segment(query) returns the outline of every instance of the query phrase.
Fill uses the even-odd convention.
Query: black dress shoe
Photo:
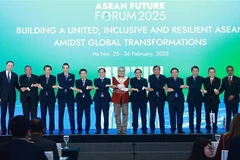
[[[107,135],[109,133],[107,131],[103,131],[105,132],[103,133]]]
[[[155,134],[155,131],[151,131],[151,134]]]
[[[199,130],[195,133],[201,134],[203,133]]]
[[[176,131],[171,131],[171,134],[174,134],[175,132]]]
[[[89,135],[90,134],[89,131],[86,131],[86,135]]]
[[[183,131],[178,131],[179,134],[185,134],[185,132]]]
[[[215,134],[217,134],[217,131],[215,130],[212,132]]]
[[[161,134],[166,134],[166,132],[165,131],[161,131]]]
[[[1,135],[6,135],[6,132],[2,132]]]
[[[210,132],[208,129],[206,133],[209,134]]]
[[[70,134],[75,135],[75,132],[73,131],[70,132],[72,133]]]
[[[191,130],[190,133],[193,134],[194,132],[195,131]]]
[[[49,134],[52,135],[53,135],[53,131],[50,131]]]
[[[146,131],[142,131],[142,134],[148,134],[148,132]]]
[[[133,131],[133,134],[137,134],[137,131]]]
[[[102,133],[98,131],[94,134],[100,134]]]
[[[83,131],[78,131],[78,135],[79,133],[81,136],[82,132]]]
[[[57,134],[62,135],[63,133],[63,131],[59,131],[59,133]]]

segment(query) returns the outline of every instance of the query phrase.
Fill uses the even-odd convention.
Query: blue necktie
[[[67,82],[68,76],[68,75],[65,75],[65,79]]]
[[[11,79],[10,76],[10,72],[8,72],[8,78],[7,76],[8,82],[9,84]]]

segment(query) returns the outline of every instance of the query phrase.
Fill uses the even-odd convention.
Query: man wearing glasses
[[[114,104],[114,109],[116,125],[117,125],[118,134],[126,134],[127,125],[128,119],[128,108],[129,96],[128,92],[132,90],[128,88],[129,83],[129,79],[126,75],[125,77],[125,68],[123,67],[119,67],[118,70],[118,76],[113,77],[112,81],[113,85],[112,84],[113,92],[112,101]],[[123,118],[123,120],[121,120],[121,119],[121,114]]]
[[[227,66],[226,70],[228,75],[222,79],[222,83],[221,87],[219,91],[219,95],[220,94],[224,91],[224,101],[226,108],[226,131],[229,131],[229,127],[231,120],[231,116],[234,115],[239,112],[238,111],[239,97],[240,87],[239,78],[233,75],[234,70],[233,66]]]

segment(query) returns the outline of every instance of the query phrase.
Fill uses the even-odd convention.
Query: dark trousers
[[[48,109],[49,115],[49,130],[52,131],[55,129],[54,117],[55,113],[54,115],[55,107],[55,102],[51,100],[50,101],[47,97],[42,101],[40,101],[41,117],[41,118],[45,124],[45,125],[47,129],[46,119],[47,111]]]
[[[235,115],[237,112],[238,114],[238,106],[239,102],[237,101],[227,101],[225,102],[226,110],[226,131],[229,131],[230,121],[231,123],[231,117]]]
[[[211,110],[213,114],[214,112],[215,114],[215,123],[213,123],[213,130],[216,131],[217,129],[217,120],[218,114],[219,104],[217,103],[207,102],[209,103],[205,103],[205,109],[206,117],[205,115],[206,119],[206,130],[209,131],[211,130],[210,117]]]
[[[183,119],[184,106],[184,102],[179,101],[177,98],[174,98],[174,100],[170,102],[168,102],[169,104],[169,109],[170,119],[171,131],[174,132],[176,131],[176,120],[177,122],[177,126],[178,132],[181,132],[182,131]]]
[[[95,102],[95,106],[96,122],[96,128],[97,132],[101,132],[101,111],[103,111],[104,123],[104,132],[108,132],[109,122],[109,102],[105,102],[104,99],[105,98],[101,98],[100,102]]]
[[[64,118],[65,104],[67,104],[68,111],[70,123],[70,127],[72,132],[75,131],[75,127],[74,114],[74,100],[68,100],[62,99],[58,99],[59,115],[59,130],[61,133],[64,129],[63,120]]]
[[[78,131],[81,132],[82,132],[82,124],[83,110],[85,113],[85,121],[86,119],[85,128],[86,132],[89,132],[90,126],[90,107],[91,105],[86,103],[84,100],[80,103],[78,101],[77,106],[77,117]]]
[[[199,131],[200,131],[201,123],[201,115],[202,103],[195,104],[193,103],[188,103],[189,119],[189,129],[192,131],[194,131],[194,110],[196,110],[196,122],[197,122],[196,126],[196,130]]]
[[[164,108],[165,102],[163,101],[152,101],[154,102],[150,102],[150,127],[152,132],[155,131],[155,123],[156,113],[156,109],[158,109],[159,118],[160,124],[160,128],[163,133],[165,131],[165,127],[164,112]]]
[[[137,131],[138,125],[138,120],[139,110],[140,110],[142,125],[142,131],[145,132],[146,132],[147,129],[146,124],[146,120],[147,104],[144,102],[139,101],[135,102],[132,102],[132,126],[134,131]]]
[[[37,113],[38,101],[36,100],[32,100],[32,99],[31,97],[27,97],[27,99],[23,102],[22,103],[23,113],[26,118],[30,119],[30,113],[31,115],[31,119],[35,118],[37,117]]]
[[[9,112],[9,119],[10,121],[12,117],[13,119],[15,108],[15,101],[9,100],[7,101],[2,101],[1,104],[1,124],[2,134],[6,134],[7,130],[6,125],[6,118],[7,108]]]

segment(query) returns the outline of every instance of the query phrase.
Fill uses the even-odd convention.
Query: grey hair
[[[120,69],[124,69],[125,72],[125,67],[121,66],[118,68],[118,72]]]

